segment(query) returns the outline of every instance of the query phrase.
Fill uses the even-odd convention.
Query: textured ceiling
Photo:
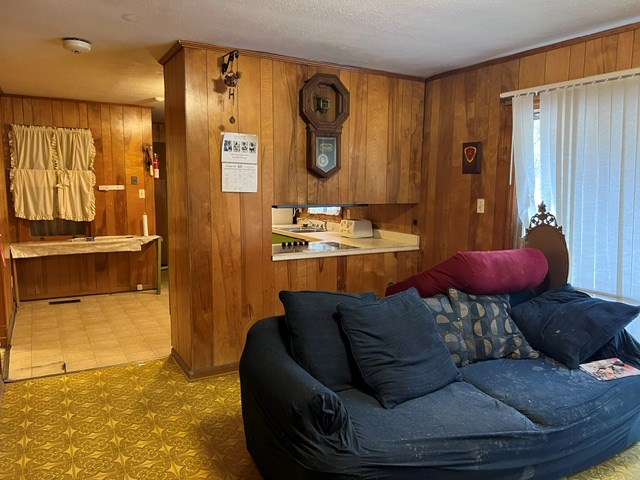
[[[161,105],[153,98],[163,96],[162,67],[156,61],[179,39],[414,75],[424,77],[550,43],[640,21],[640,0],[295,0],[2,0],[0,7],[0,88],[5,93],[148,105],[161,114]],[[61,37],[79,37],[92,41],[92,53],[85,55],[76,55],[62,49]]]

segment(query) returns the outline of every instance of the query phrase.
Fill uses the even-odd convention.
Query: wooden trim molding
[[[39,96],[35,96],[19,94],[2,94],[0,89],[0,96],[9,98],[24,99],[68,102],[81,103],[89,105],[100,106],[104,105],[108,106],[127,107],[133,107],[151,110],[154,107],[148,107],[143,105],[133,104],[128,104],[109,102],[104,102],[85,100],[81,100],[69,98]]]
[[[608,36],[622,33],[640,28],[640,22],[636,22],[631,24],[610,29],[546,45],[490,60],[465,67],[444,72],[434,75],[425,80],[429,82],[452,75],[469,72],[482,68],[502,64],[506,62],[537,54],[544,53],[561,48]]]
[[[189,381],[200,380],[210,378],[215,376],[237,371],[239,366],[239,362],[235,362],[230,364],[199,369],[190,369],[187,364],[176,350],[172,348],[170,357],[178,366],[182,372]]]
[[[402,79],[431,81],[454,74],[468,72],[480,68],[494,65],[528,56],[546,52],[560,48],[607,36],[634,30],[640,27],[640,22],[618,27],[542,46],[457,69],[442,72],[427,78],[347,65],[342,65],[329,62],[322,62],[272,53],[249,50],[239,50],[243,55],[256,56],[268,59],[299,63],[310,66],[325,68],[337,68],[343,70],[350,70],[373,74],[380,74]],[[158,61],[162,66],[182,48],[194,48],[210,50],[225,49],[231,49],[231,47],[207,44],[185,40],[178,40],[173,45]]]
[[[425,77],[407,75],[391,72],[348,65],[344,65],[328,62],[316,61],[278,54],[251,50],[247,50],[237,49],[243,55],[278,61],[294,63],[302,65],[320,68],[324,68],[354,71],[367,74],[384,75],[388,77],[414,81],[425,81]],[[234,48],[225,46],[207,44],[185,40],[179,40],[157,61],[162,65],[166,64],[175,54],[183,48],[190,48],[206,50],[231,50]]]

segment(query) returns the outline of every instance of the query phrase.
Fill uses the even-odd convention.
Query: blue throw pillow
[[[348,338],[355,359],[365,381],[373,390],[380,403],[386,408],[392,408],[407,400],[418,397],[439,389],[460,378],[460,374],[438,332],[433,316],[420,297],[415,288],[376,301],[354,305],[338,304],[341,324]]]
[[[319,291],[280,291],[279,297],[285,308],[285,317],[290,335],[292,355],[296,362],[315,378],[329,388],[337,392],[363,383],[349,349],[347,341],[340,327],[336,308],[338,304],[358,304],[364,299],[371,301],[379,297],[374,293],[356,294]]]
[[[598,360],[613,358],[617,358],[628,364],[640,369],[640,344],[625,328],[619,332],[593,355],[584,362],[586,363]]]
[[[640,313],[640,307],[617,302],[608,301],[591,297],[585,293],[576,290],[568,284],[562,287],[548,291],[511,309],[511,316],[532,346],[555,359],[564,363],[572,369],[587,361]]]
[[[509,293],[509,304],[511,308],[512,308],[518,305],[535,297],[536,293],[532,290],[521,290],[523,291]]]

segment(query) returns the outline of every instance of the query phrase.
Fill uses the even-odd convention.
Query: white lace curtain
[[[514,132],[514,158],[516,170],[516,186],[520,217],[526,225],[538,202],[544,200],[564,228],[571,258],[570,281],[578,288],[640,302],[640,77],[636,76],[591,84],[571,87],[540,93],[540,124],[539,155],[533,155],[534,134],[529,125],[534,116],[532,96],[513,98]]]
[[[95,216],[95,204],[94,187],[96,179],[93,169],[95,149],[91,131],[87,129],[76,129],[36,126],[11,125],[9,140],[11,155],[10,188],[12,192],[16,217],[34,220],[52,220],[56,218],[77,221],[92,221]]]

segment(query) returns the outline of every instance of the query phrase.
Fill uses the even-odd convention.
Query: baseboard
[[[201,369],[190,369],[187,364],[177,351],[173,347],[170,355],[185,376],[189,381],[200,380],[235,371],[237,371],[239,364],[235,363],[219,366],[208,367]]]
[[[0,378],[0,406],[2,403],[4,388],[4,381],[1,375]]]

